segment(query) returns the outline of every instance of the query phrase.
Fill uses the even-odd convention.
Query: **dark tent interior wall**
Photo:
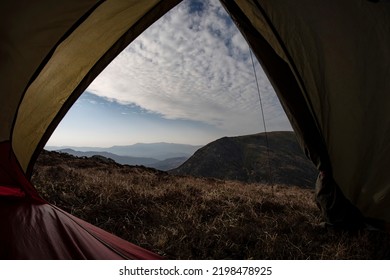
[[[388,80],[390,73],[390,4],[382,1],[352,0],[339,1],[279,0],[223,1],[222,2],[249,43],[268,75],[288,116],[305,152],[321,172],[317,183],[319,204],[328,222],[349,225],[360,224],[361,215],[390,222],[390,173],[386,171],[390,163],[390,84]],[[126,0],[91,1],[12,0],[1,1],[0,48],[0,208],[0,258],[91,258],[159,258],[154,254],[122,240],[70,215],[42,200],[28,180],[35,160],[51,134],[67,111],[96,76],[135,38],[155,21],[180,2],[176,0],[131,1]]]
[[[362,226],[363,216],[390,221],[390,212],[388,207],[390,200],[390,178],[386,170],[389,165],[389,131],[390,117],[387,113],[390,99],[389,95],[390,85],[386,78],[389,74],[390,12],[390,4],[385,2],[355,1],[280,1],[222,1],[242,31],[267,72],[272,83],[307,156],[311,159],[320,171],[320,175],[317,181],[317,201],[327,221],[342,227]]]

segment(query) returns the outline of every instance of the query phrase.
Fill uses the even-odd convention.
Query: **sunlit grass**
[[[387,233],[362,231],[352,233],[338,232],[325,229],[320,226],[321,218],[313,199],[313,190],[288,186],[273,186],[254,184],[243,184],[238,182],[178,176],[174,176],[156,170],[139,167],[122,166],[109,161],[94,159],[82,159],[62,154],[44,152],[39,159],[33,178],[34,184],[48,201],[69,212],[125,239],[170,259],[385,259],[390,257],[390,237]]]

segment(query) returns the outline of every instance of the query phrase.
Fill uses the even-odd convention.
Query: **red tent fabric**
[[[90,224],[50,204],[40,197],[36,190],[22,172],[10,145],[9,141],[0,143],[0,259],[161,259],[161,257],[151,252],[137,246]]]

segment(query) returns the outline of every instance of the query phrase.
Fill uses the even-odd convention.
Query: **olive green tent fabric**
[[[316,200],[319,207],[322,210],[325,221],[330,224],[347,229],[355,229],[364,226],[365,221],[362,215],[358,209],[348,201],[333,178],[331,165],[325,144],[313,118],[309,107],[305,99],[296,77],[293,73],[291,65],[287,63],[288,59],[287,52],[283,49],[282,42],[276,35],[272,38],[270,33],[266,32],[264,36],[258,31],[268,25],[268,32],[272,29],[268,18],[261,21],[261,28],[255,27],[256,21],[250,21],[248,17],[243,13],[239,13],[240,8],[234,3],[230,1],[224,2],[228,10],[234,11],[232,16],[239,24],[247,40],[255,51],[264,68],[267,72],[285,111],[307,156],[312,160],[320,172],[316,185]],[[279,44],[280,48],[274,48],[267,42],[269,41],[275,44]],[[280,55],[282,50],[283,51],[282,58]],[[244,4],[251,4],[247,2]]]
[[[374,3],[367,1],[301,1],[274,0],[272,1],[236,1],[239,9],[249,20],[251,24],[280,58],[288,65],[290,74],[273,71],[272,61],[265,67],[278,92],[279,97],[308,155],[317,165],[320,170],[323,164],[347,198],[367,216],[383,219],[390,221],[390,174],[386,171],[390,163],[390,117],[388,108],[390,104],[390,84],[387,78],[390,73],[390,7],[388,3]],[[261,46],[256,46],[257,39],[250,39],[251,33],[246,31],[246,37],[252,44],[260,60],[264,59],[261,54]],[[296,85],[289,84],[291,91],[281,84],[289,74],[295,77]],[[233,9],[229,9],[229,1],[223,1],[233,17],[237,12]],[[291,106],[293,102],[301,102],[296,106]],[[236,17],[236,21],[240,24],[241,17]],[[305,112],[290,109],[299,108]]]
[[[329,180],[319,179],[320,184],[329,181],[342,194],[365,215],[390,221],[390,173],[386,170],[390,163],[390,84],[388,80],[390,72],[390,4],[382,2],[376,3],[367,0],[321,1],[297,0],[255,0],[235,1],[221,0],[223,4],[234,19],[263,65],[277,92],[283,106],[306,153]],[[153,0],[149,1],[125,0],[89,1],[12,0],[0,2],[1,19],[0,30],[0,107],[0,141],[12,140],[12,147],[23,170],[30,173],[36,157],[64,115],[90,83],[118,53],[151,24],[180,1],[176,0]]]
[[[93,8],[97,1],[83,1],[73,0],[57,2],[41,0],[33,1],[26,0],[22,1],[0,1],[0,38],[0,102],[1,106],[0,115],[0,141],[9,140],[11,137],[11,132],[17,110],[22,97],[29,84],[38,72],[41,64],[47,60],[52,50],[60,40],[89,10]]]

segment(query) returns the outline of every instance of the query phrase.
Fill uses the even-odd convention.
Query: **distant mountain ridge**
[[[62,153],[67,153],[74,156],[81,157],[85,157],[100,156],[112,159],[113,160],[118,163],[122,164],[135,165],[149,165],[157,162],[159,160],[152,158],[140,157],[122,156],[115,154],[103,151],[88,151],[84,152],[82,151],[78,151],[69,148],[63,149],[55,150]]]
[[[188,157],[194,154],[202,146],[198,145],[197,146],[193,145],[159,142],[161,143],[138,143],[133,145],[123,146],[115,146],[111,147],[108,151],[118,155],[129,155],[137,157],[150,157],[155,158],[159,160],[164,160],[169,158],[182,157]]]
[[[267,150],[266,137],[264,133],[244,136],[232,137],[224,137],[215,141],[210,143],[197,151],[195,154],[179,167],[170,171],[171,174],[198,176],[199,177],[210,177],[229,180],[237,180],[247,182],[255,182],[294,185],[304,187],[313,187],[317,176],[317,171],[312,162],[307,159],[297,141],[293,132],[271,132],[267,134],[269,145],[269,159]],[[271,176],[269,176],[269,171],[268,158],[270,163]]]
[[[158,142],[160,143],[139,143],[131,145],[115,146],[103,148],[101,147],[87,147],[65,146],[46,146],[45,149],[51,151],[55,151],[67,149],[71,149],[75,151],[84,152],[106,152],[114,154],[120,156],[125,156],[145,158],[151,158],[159,160],[165,160],[170,158],[185,157],[189,157],[195,153],[195,151],[203,146],[197,145],[192,145],[172,143]]]
[[[235,180],[247,182],[272,183],[276,184],[293,185],[304,187],[314,187],[317,171],[313,164],[304,155],[296,140],[294,132],[271,132],[267,133],[269,145],[269,156],[271,176],[269,176],[267,145],[264,133],[242,136],[221,138],[210,143],[203,147],[180,144],[161,143],[145,144],[140,143],[127,146],[115,146],[107,148],[85,147],[46,147],[47,150],[53,150],[79,157],[86,157],[99,156],[111,159],[120,164],[135,165],[141,165],[149,167],[179,175],[189,175],[199,177],[209,177],[228,180]]]
[[[109,158],[120,164],[135,165],[141,165],[165,171],[176,168],[186,161],[200,146],[170,143],[152,143],[148,144],[142,143],[125,146],[114,146],[106,148],[94,147],[74,147],[70,146],[62,147],[50,146],[44,147],[50,151],[57,151],[63,153],[67,153],[79,157],[85,157],[100,156]]]

